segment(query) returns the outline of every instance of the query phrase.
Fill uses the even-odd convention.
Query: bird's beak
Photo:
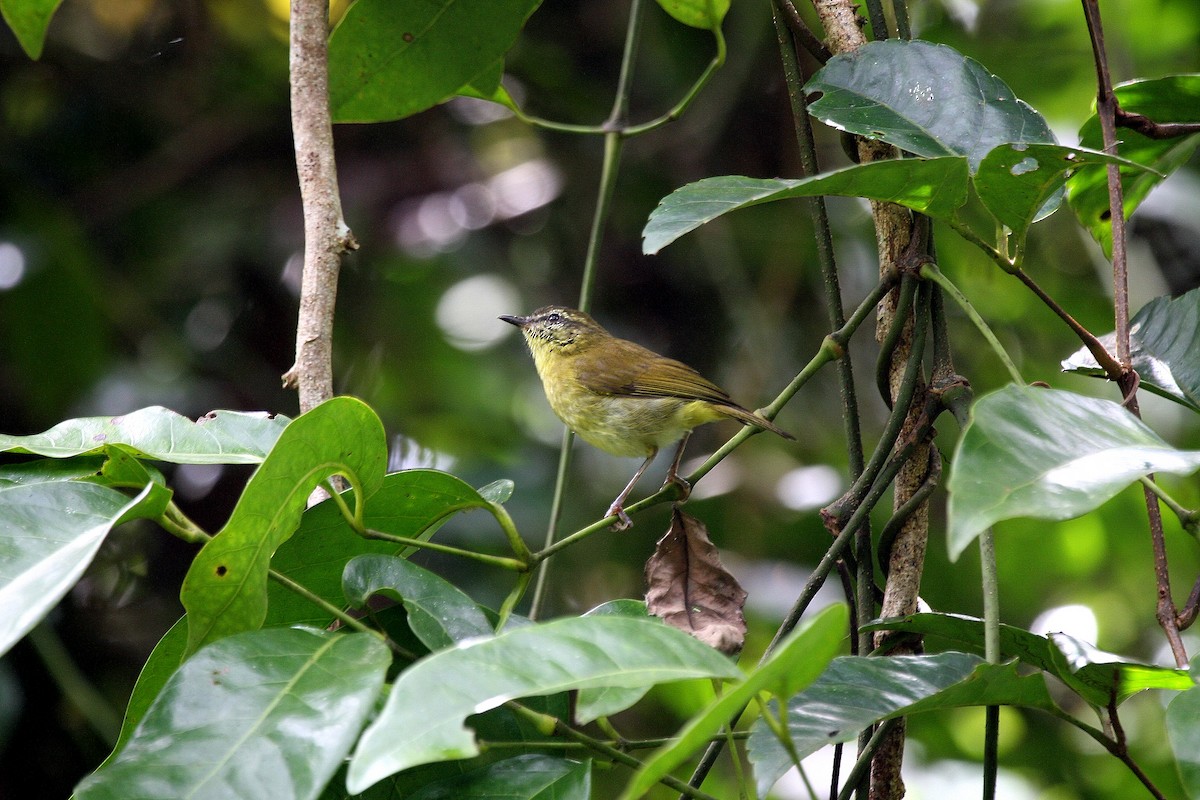
[[[523,327],[527,322],[529,318],[525,317],[508,315],[500,315],[498,318],[519,328]]]

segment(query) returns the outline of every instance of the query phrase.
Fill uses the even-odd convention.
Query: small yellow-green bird
[[[546,306],[526,316],[501,315],[500,319],[522,329],[549,402],[558,417],[588,443],[615,456],[646,458],[633,477],[610,506],[606,516],[617,516],[613,527],[621,531],[633,524],[622,505],[661,447],[680,441],[664,485],[675,483],[687,494],[691,488],[677,473],[683,450],[692,429],[702,424],[728,418],[775,433],[791,441],[794,437],[762,416],[736,404],[726,392],[687,365],[658,354],[631,341],[614,337],[583,311],[558,306]]]

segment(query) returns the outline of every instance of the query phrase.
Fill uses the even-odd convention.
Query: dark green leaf
[[[606,686],[580,689],[577,694],[574,718],[580,724],[585,724],[602,717],[617,713],[633,706],[649,691],[649,686],[629,688]],[[588,611],[584,616],[617,616],[646,619],[658,619],[649,615],[645,602],[631,599],[616,599],[602,604]]]
[[[377,122],[403,118],[435,106],[477,81],[488,85],[496,65],[513,44],[527,18],[541,4],[538,0],[360,0],[351,6],[330,38],[329,51],[330,102],[335,122]]]
[[[685,234],[728,212],[775,200],[822,195],[855,196],[896,203],[936,217],[945,217],[965,202],[968,176],[966,162],[962,157],[881,161],[850,167],[804,179],[756,179],[738,176],[707,178],[682,187],[663,199],[651,214],[643,233],[643,253],[653,254]]]
[[[591,787],[589,762],[575,762],[538,754],[525,754],[491,764],[481,769],[456,777],[425,786],[422,790],[407,796],[407,800],[589,800]]]
[[[91,455],[54,459],[44,458],[20,463],[0,465],[0,488],[21,484],[25,485],[51,481],[68,481],[99,476],[106,460],[102,455]]]
[[[111,529],[131,518],[159,516],[166,498],[148,485],[134,498],[113,489],[90,483],[72,481],[19,484],[0,490],[0,653],[4,653],[46,615],[80,578]]]
[[[819,92],[822,96],[809,104],[809,113],[834,127],[886,142],[923,157],[966,156],[973,173],[988,152],[1002,143],[1053,143],[1055,139],[1042,115],[1015,97],[1007,85],[974,60],[966,57],[949,47],[922,41],[887,40],[869,43],[851,52],[834,56],[803,88],[809,93]]]
[[[592,686],[643,686],[698,677],[730,678],[741,674],[729,660],[691,637],[655,621],[603,616],[565,619],[506,631],[491,639],[473,640],[425,657],[403,672],[395,683],[383,710],[363,735],[351,762],[347,786],[356,793],[405,768],[441,760],[467,758],[479,753],[474,737],[464,725],[465,717],[496,707],[513,698],[543,695]]]
[[[380,420],[370,408],[355,398],[341,397],[327,401],[289,423],[266,459],[250,479],[227,524],[196,556],[184,581],[180,596],[189,618],[189,652],[228,634],[259,628],[267,613],[267,579],[270,560],[275,549],[295,532],[311,490],[332,474],[346,475],[362,492],[357,502],[364,502],[380,487],[387,458],[386,438]]]
[[[1180,694],[1171,701],[1166,710],[1166,728],[1173,749],[1180,778],[1188,797],[1193,798],[1200,798],[1200,687],[1196,687]]]
[[[659,6],[663,8],[671,17],[685,25],[706,30],[714,30],[719,28],[730,6],[730,0],[657,0]]]
[[[678,735],[647,758],[621,796],[621,800],[635,800],[642,797],[659,781],[706,743],[761,691],[768,691],[786,698],[815,681],[838,651],[845,636],[848,622],[847,606],[837,604],[827,608],[795,629],[778,647],[767,661],[750,673],[742,683],[726,691],[704,711],[694,717]]]
[[[1094,168],[1109,163],[1121,163],[1137,170],[1139,165],[1096,151],[1053,144],[1020,143],[999,145],[990,151],[980,163],[974,178],[974,184],[979,198],[998,220],[1009,228],[1018,240],[1024,236],[1028,227],[1057,209],[1061,201],[1061,190],[1072,173],[1086,167]]]
[[[1121,166],[1120,171],[1123,190],[1124,212],[1127,218],[1165,177],[1187,162],[1200,144],[1200,134],[1154,140],[1128,128],[1117,128],[1118,154],[1128,160],[1149,167],[1152,171]],[[1115,87],[1114,91],[1123,111],[1142,114],[1159,123],[1200,123],[1200,75],[1177,75],[1161,78],[1132,81]],[[1069,203],[1083,224],[1101,244],[1107,254],[1111,256],[1111,223],[1106,171],[1087,171],[1075,175],[1068,183]],[[1079,133],[1081,146],[1099,150],[1104,148],[1098,119],[1094,114],[1082,126]]]
[[[42,53],[46,34],[50,21],[62,0],[0,0],[0,13],[8,24],[28,56],[32,59],[39,59]]]
[[[154,800],[166,797],[223,800],[260,800],[265,797],[316,798],[345,757],[377,699],[390,658],[388,650],[378,638],[364,634],[342,635],[292,629],[272,629],[231,636],[200,651],[170,678],[117,758],[82,782],[75,791],[77,800]]]
[[[976,656],[953,652],[934,655],[875,658],[851,656],[834,659],[827,670],[810,686],[788,702],[788,729],[800,759],[828,745],[853,740],[866,726],[891,718],[926,711],[965,706],[1012,705],[1050,710],[1054,707],[1041,675],[1019,676],[1016,664],[988,665]],[[749,752],[761,793],[765,793],[792,764],[790,756],[762,720],[754,724],[749,744]]]
[[[0,450],[61,458],[101,452],[106,445],[124,444],[141,457],[181,464],[256,464],[261,462],[289,421],[286,417],[244,412],[214,411],[195,422],[163,407],[150,407],[115,417],[96,417],[67,420],[40,434],[25,436],[0,435]]]
[[[1078,516],[1099,506],[1130,483],[1154,471],[1185,475],[1200,467],[1200,451],[1183,451],[1173,448],[1118,403],[1057,390],[1011,385],[978,400],[972,408],[971,421],[958,441],[948,484],[948,549],[954,560],[979,533],[998,521],[1019,516],[1059,520]]]
[[[351,560],[346,566],[343,576],[344,593],[352,606],[363,608],[372,594],[380,594],[401,601],[407,611],[409,624],[416,635],[432,652],[469,638],[492,635],[493,629],[479,607],[462,591],[444,579],[404,559],[382,555],[361,555]]]
[[[1140,386],[1200,413],[1200,329],[1200,287],[1174,299],[1164,296],[1151,300],[1130,321],[1130,348],[1132,364],[1140,379]],[[1082,348],[1061,363],[1064,370],[1103,377],[1104,373],[1086,348]],[[1116,333],[1109,333],[1099,339],[1110,353],[1116,352]]]

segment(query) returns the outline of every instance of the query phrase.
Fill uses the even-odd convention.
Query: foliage
[[[938,606],[973,611],[979,594],[968,548],[982,536],[982,569],[1028,617],[1043,601],[1023,595],[1048,587],[1061,599],[1089,596],[1059,580],[1071,559],[1041,555],[1063,537],[1019,520],[1098,520],[1102,540],[1136,512],[1125,488],[1138,481],[1172,513],[1169,524],[1196,537],[1197,390],[1200,290],[1151,300],[1134,316],[1127,346],[1142,387],[1169,399],[1182,424],[1140,419],[1118,402],[1024,383],[1084,342],[1063,368],[1113,379],[1121,333],[1092,337],[1093,320],[1061,307],[1103,297],[1095,282],[1051,273],[1044,229],[1084,230],[1114,254],[1108,170],[1120,176],[1128,217],[1186,165],[1200,139],[1193,128],[1163,139],[1130,132],[1116,153],[1105,153],[1096,116],[1079,127],[1079,146],[1058,144],[1048,119],[997,76],[1010,65],[961,55],[949,25],[930,23],[917,40],[897,35],[815,63],[790,92],[830,128],[897,147],[896,156],[788,178],[701,177],[693,165],[640,181],[611,219],[685,276],[668,285],[629,275],[631,313],[669,293],[689,341],[722,324],[695,309],[715,296],[760,350],[743,370],[795,376],[769,408],[791,414],[818,375],[831,396],[853,397],[852,382],[821,367],[862,353],[861,325],[886,293],[899,321],[883,340],[880,374],[886,410],[848,407],[876,447],[853,469],[855,443],[834,443],[837,406],[813,399],[807,448],[828,447],[852,485],[820,514],[721,504],[700,495],[725,457],[765,476],[770,462],[743,454],[748,428],[693,470],[695,516],[673,509],[671,536],[687,531],[687,543],[650,560],[651,605],[626,600],[544,621],[539,574],[603,574],[600,546],[636,550],[595,521],[535,548],[527,542],[550,499],[513,490],[544,480],[517,455],[512,376],[529,365],[464,355],[431,328],[429,309],[457,278],[490,280],[478,265],[505,247],[470,240],[472,231],[539,220],[575,251],[577,234],[528,198],[559,189],[524,162],[419,201],[394,232],[411,249],[343,301],[339,325],[354,352],[385,324],[398,340],[385,375],[365,356],[349,355],[372,402],[342,395],[296,417],[216,410],[196,421],[156,404],[111,415],[73,397],[75,375],[45,380],[53,416],[0,439],[12,459],[0,466],[0,648],[18,655],[28,634],[106,566],[105,548],[149,522],[191,547],[177,587],[185,613],[146,656],[107,759],[75,787],[77,797],[640,797],[657,791],[716,797],[705,778],[718,749],[745,735],[748,773],[713,777],[764,793],[808,756],[901,717],[950,719],[961,708],[1003,706],[1080,731],[1120,769],[1118,792],[1199,792],[1195,671],[1182,668],[1180,635],[1197,607],[1174,608],[1163,544],[1155,582],[1120,571],[1129,536],[1087,562],[1114,575],[1114,593],[1142,598],[1135,627],[1145,627],[1157,596],[1176,668],[1102,651],[1076,637],[938,611],[873,622],[875,580],[887,586],[891,543],[907,503],[864,548],[854,541],[913,448],[897,432],[907,416],[921,420],[913,437],[931,443],[948,410],[964,425],[948,452],[947,560],[931,551]],[[543,103],[564,116],[592,110],[595,88],[582,78],[563,84],[539,31],[539,2],[414,4],[409,18],[392,3],[359,0],[344,11],[329,40],[331,109],[339,122],[399,121],[391,130],[436,139],[447,105],[465,114],[504,114],[497,153],[537,149],[565,132],[608,141],[593,236],[605,228],[622,144],[676,120],[717,124],[703,98],[721,90],[728,28],[744,49],[771,21],[740,16],[727,2],[662,0],[651,24],[635,2],[628,46],[646,25],[658,69],[642,101],[670,109],[648,123],[629,124],[626,80],[605,126],[550,122],[526,110]],[[910,242],[893,270],[864,278],[842,263],[841,280],[865,300],[848,318],[768,311],[787,280],[761,264],[796,259],[794,236],[833,240],[819,213],[798,224],[794,198],[858,197],[914,211]],[[692,636],[710,616],[742,637],[744,595],[716,552],[738,530],[732,549],[775,551],[817,565],[785,617],[749,610],[750,635],[739,661]],[[46,187],[18,201],[0,241],[48,230],[58,262],[81,264],[60,292],[86,298],[100,259],[70,242],[95,233],[55,212]],[[1122,108],[1162,122],[1193,123],[1200,74],[1134,80],[1116,89]],[[41,58],[57,2],[2,0],[0,9],[27,56]],[[254,467],[227,508],[185,500],[194,470]],[[466,457],[453,473],[396,461],[404,446],[384,433],[403,419],[408,433]],[[837,562],[864,590],[819,612],[808,606]],[[1122,729],[1134,696],[1152,689],[1169,698],[1165,717]],[[918,344],[899,388],[889,388],[886,370],[907,319]],[[530,294],[552,291],[542,263],[567,260],[545,246],[518,267]],[[1063,325],[995,334],[987,324],[1033,315],[1031,302]],[[886,658],[860,650],[873,633],[882,650],[923,637],[931,652]],[[710,250],[726,247],[759,256],[744,276]],[[199,302],[183,322],[204,334],[222,315]],[[599,509],[585,487],[566,510],[570,525]],[[184,202],[163,212],[206,229],[212,220]],[[1023,754],[1050,785],[1071,768]],[[382,161],[341,159],[362,187]],[[225,219],[224,256],[237,261],[237,213]],[[189,273],[179,242],[168,243],[159,263]],[[853,207],[830,204],[842,236],[853,236]],[[348,152],[381,133],[343,127]],[[953,367],[951,349],[982,395],[963,413],[971,388]],[[677,496],[667,488],[629,507],[635,514]],[[699,274],[720,264],[711,296],[701,297]],[[1178,535],[1170,546],[1195,564],[1195,542]],[[824,278],[826,306],[841,305],[835,274]],[[1020,280],[986,292],[984,271]],[[237,405],[280,405],[265,389]],[[944,302],[955,299],[990,351]],[[10,360],[26,369],[49,360],[18,352]],[[28,84],[4,84],[12,111]],[[590,582],[580,578],[575,612],[587,607]],[[687,141],[657,140],[684,162]],[[1178,499],[1158,482],[1163,473],[1179,477]],[[269,37],[262,31],[231,25],[227,36]],[[533,99],[502,75],[524,74]],[[26,125],[37,128],[37,107],[21,104]],[[747,290],[751,271],[763,270],[762,289]],[[993,356],[1009,369],[1008,381],[990,371]],[[497,479],[500,452],[514,477]],[[364,219],[365,241],[385,238]],[[616,293],[620,272],[597,288]],[[1002,560],[991,563],[992,525]],[[781,34],[786,65],[795,40]],[[583,166],[570,182],[595,182]]]

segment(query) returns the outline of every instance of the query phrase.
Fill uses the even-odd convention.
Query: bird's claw
[[[662,488],[672,485],[676,486],[678,490],[678,495],[677,502],[685,502],[690,496],[692,488],[690,483],[683,478],[677,475],[669,475],[664,483]]]
[[[633,526],[632,520],[629,516],[619,504],[615,504],[608,509],[606,516],[611,517],[616,515],[617,519],[609,528],[614,531],[625,531]]]

